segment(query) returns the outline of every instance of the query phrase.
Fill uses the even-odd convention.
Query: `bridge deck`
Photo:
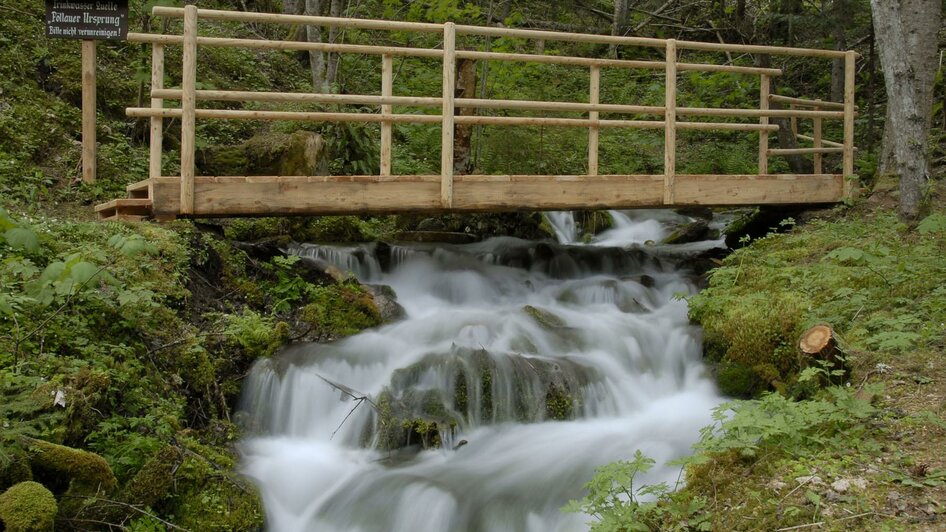
[[[493,211],[668,207],[691,205],[727,206],[771,204],[818,204],[839,202],[843,197],[843,180],[840,175],[819,174],[813,175],[679,175],[675,177],[674,204],[664,204],[664,176],[639,175],[567,176],[471,175],[455,176],[452,211],[484,212]],[[419,176],[347,176],[195,177],[193,216],[214,217],[277,215],[310,215],[445,211],[441,201],[441,175]],[[153,204],[153,214],[161,219],[180,215],[180,177],[160,177],[133,185],[139,189],[148,186]]]

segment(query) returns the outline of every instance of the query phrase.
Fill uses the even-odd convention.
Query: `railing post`
[[[193,5],[187,5],[184,9],[183,58],[182,80],[181,163],[180,214],[194,214],[195,140],[196,82],[196,68],[197,8]]]
[[[816,116],[813,120],[813,148],[822,148],[822,118]],[[821,153],[815,153],[813,156],[813,174],[823,174],[823,157]],[[821,110],[821,106],[816,109]],[[822,100],[816,100],[819,102]]]
[[[758,174],[763,175],[768,174],[768,158],[769,134],[767,130],[761,130],[759,140],[759,155]],[[764,111],[769,109],[770,83],[770,76],[766,74],[760,74],[760,110]],[[760,125],[764,126],[769,124],[769,117],[764,116],[760,118]]]
[[[594,124],[589,129],[588,154],[588,175],[595,176],[599,175],[599,127],[596,122],[599,118],[599,111],[590,111],[589,118]],[[590,89],[589,102],[595,106],[600,103],[600,82],[601,70],[599,66],[591,66],[590,71]]]
[[[845,53],[844,119],[843,158],[842,170],[844,182],[843,193],[845,198],[851,197],[853,190],[852,178],[854,174],[854,126],[855,104],[855,72],[856,52],[849,51]]]
[[[665,90],[665,150],[664,173],[664,203],[669,205],[674,203],[674,192],[676,137],[676,83],[677,71],[676,64],[677,56],[675,39],[668,39],[666,45],[665,67],[666,71]]]
[[[97,140],[96,129],[97,110],[96,89],[96,65],[97,61],[96,40],[83,40],[81,46],[81,67],[82,107],[81,111],[82,117],[82,180],[86,183],[93,183],[96,179]]]
[[[456,36],[455,24],[447,21],[444,25],[443,60],[442,104],[441,191],[441,203],[444,208],[452,208],[453,202],[454,142],[454,104],[456,77],[456,56],[455,52]]]
[[[156,178],[162,175],[163,129],[163,117],[151,117],[150,122],[150,145],[149,168],[149,178]],[[151,91],[163,89],[164,73],[164,44],[154,43],[152,47]],[[163,108],[163,99],[151,97],[151,109],[159,110]]]
[[[389,121],[383,121],[381,125],[381,133],[380,176],[390,176],[392,171],[392,146],[393,134],[392,123]],[[382,97],[390,97],[393,95],[393,56],[385,53],[382,57]],[[388,116],[392,114],[393,106],[391,105],[382,104],[381,109],[382,116]]]

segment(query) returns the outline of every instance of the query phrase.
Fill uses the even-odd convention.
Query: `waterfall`
[[[502,237],[467,245],[441,245],[337,247],[305,245],[293,250],[351,271],[363,282],[390,285],[407,312],[405,319],[332,344],[293,345],[275,358],[258,362],[245,384],[243,408],[254,435],[243,442],[244,472],[260,486],[271,531],[520,531],[587,530],[590,516],[561,513],[560,506],[581,495],[596,466],[631,457],[638,448],[659,464],[638,482],[676,482],[680,469],[662,464],[688,454],[700,428],[711,422],[710,410],[721,401],[701,362],[701,330],[688,322],[686,302],[674,296],[698,289],[669,246],[656,245],[680,219],[671,213],[613,213],[615,225],[588,246],[553,244]],[[561,215],[560,241],[574,242],[574,224]]]

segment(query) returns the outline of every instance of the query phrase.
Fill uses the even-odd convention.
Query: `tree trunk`
[[[340,61],[340,53],[330,53],[328,57],[327,73],[326,77],[328,86],[334,91],[337,87]],[[330,16],[337,18],[343,16],[342,0],[331,0],[330,9]],[[339,29],[333,26],[329,28],[328,39],[329,43],[335,43],[339,35]]]
[[[937,32],[941,22],[941,3],[930,0],[871,0],[874,26],[888,99],[884,144],[891,144],[895,163],[893,167],[900,176],[900,214],[909,220],[917,217],[928,180],[929,166],[927,145],[932,116],[932,101],[933,83],[936,71]]]
[[[504,22],[511,15],[511,10],[512,0],[503,0],[500,7],[499,16],[500,20]]]
[[[325,56],[323,52],[314,50],[309,50],[309,58],[313,89],[316,92],[320,92],[324,93],[329,92],[326,85],[325,68]],[[321,12],[321,0],[305,0],[305,16],[319,16]],[[311,43],[322,43],[321,28],[316,26],[306,26],[306,40]]]
[[[300,0],[283,0],[283,8],[282,12],[285,14],[294,15],[300,14],[302,11],[301,7],[302,7]]]
[[[832,33],[835,43],[835,50],[846,50],[847,46],[845,29],[851,26],[851,11],[845,0],[833,0],[831,18]],[[844,58],[837,58],[832,61],[830,100],[837,102],[842,102],[844,93]]]
[[[454,174],[469,174],[472,170],[471,153],[473,126],[469,124],[459,124],[455,126],[454,147]],[[476,98],[476,60],[462,58],[457,60],[457,78],[455,94],[455,98]],[[455,113],[461,116],[472,116],[476,110],[472,108],[458,108]]]
[[[628,17],[628,5],[627,0],[614,0],[614,16],[612,26],[612,35],[617,36],[621,36],[625,34],[627,30],[626,22]],[[610,48],[610,52],[613,57],[617,57],[617,46],[613,44]]]

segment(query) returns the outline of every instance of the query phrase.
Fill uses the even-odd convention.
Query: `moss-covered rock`
[[[185,437],[182,443],[187,450],[180,465],[175,471],[175,490],[163,504],[166,513],[175,516],[175,523],[184,528],[192,530],[246,531],[262,529],[264,516],[261,499],[255,487],[243,477],[233,473],[237,463],[237,455],[232,450],[204,445]],[[167,466],[155,467],[159,477],[166,478],[160,470]],[[160,458],[174,458],[169,454]]]
[[[547,310],[538,308],[531,305],[527,305],[523,307],[523,311],[531,317],[537,324],[546,329],[554,329],[566,326],[566,323],[562,318]]]
[[[0,519],[8,532],[45,532],[53,530],[55,518],[57,513],[57,503],[52,493],[41,484],[31,481],[17,483],[0,495]]]
[[[155,453],[125,486],[123,490],[122,497],[127,503],[150,507],[153,507],[159,501],[169,496],[175,483],[175,474],[183,460],[183,456],[179,448],[172,446],[168,446]]]
[[[33,467],[66,475],[71,479],[71,489],[78,492],[85,493],[108,492],[116,487],[117,481],[108,463],[99,455],[91,452],[39,440],[30,439],[28,446]]]
[[[213,146],[202,149],[196,154],[196,161],[199,172],[204,175],[275,175],[296,176],[319,175],[327,172],[327,162],[323,156],[325,144],[321,136],[315,133],[304,131],[297,131],[291,134],[269,132],[253,137],[239,146]]]

